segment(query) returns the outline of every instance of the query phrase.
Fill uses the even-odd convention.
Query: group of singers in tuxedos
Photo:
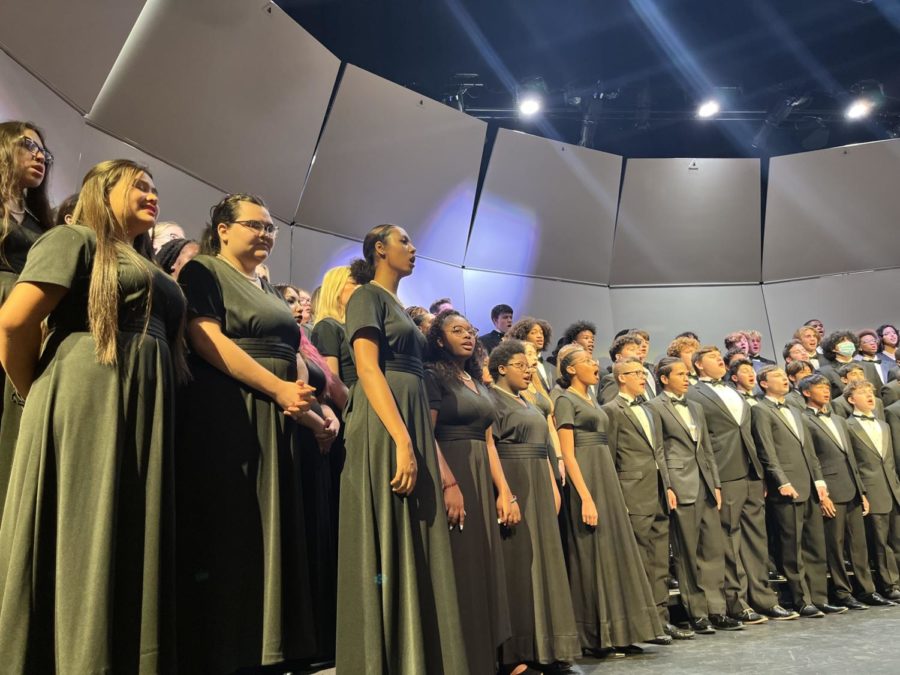
[[[500,304],[491,313],[494,330],[479,337],[473,323],[443,297],[429,309],[403,306],[398,285],[415,270],[416,247],[402,226],[381,224],[367,232],[358,261],[329,269],[314,293],[268,281],[263,265],[277,242],[278,227],[258,195],[231,193],[212,206],[202,242],[187,240],[177,226],[157,222],[161,200],[149,168],[129,160],[102,161],[88,171],[77,193],[51,211],[47,190],[54,162],[43,132],[31,122],[0,123],[0,355],[4,383],[0,415],[0,662],[8,673],[191,673],[276,672],[335,661],[338,673],[473,674],[576,671],[579,657],[624,658],[648,643],[659,645],[759,624],[891,606],[900,600],[900,479],[900,382],[896,377],[897,329],[825,332],[820,321],[807,321],[784,347],[785,368],[760,356],[761,334],[752,330],[731,332],[721,349],[689,332],[676,337],[656,364],[648,362],[650,335],[640,328],[621,331],[608,350],[612,365],[603,371],[594,356],[596,325],[577,320],[552,347],[550,325]],[[681,604],[669,605],[675,581]]]

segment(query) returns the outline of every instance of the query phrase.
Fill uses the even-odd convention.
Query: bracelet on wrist
[[[518,500],[516,495],[512,495],[510,499],[510,503],[516,503]]]
[[[443,491],[445,491],[459,484],[455,481],[452,482],[447,484],[443,486]]]

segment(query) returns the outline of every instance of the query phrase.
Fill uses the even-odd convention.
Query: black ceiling
[[[894,137],[900,129],[900,69],[900,0],[583,0],[278,0],[278,4],[343,60],[439,100],[448,92],[447,85],[455,73],[478,73],[483,86],[464,98],[467,111],[512,108],[514,83],[540,75],[558,101],[554,113],[526,122],[501,113],[476,113],[500,125],[578,143],[587,102],[595,90],[607,96],[601,107],[591,147],[629,156],[754,156],[778,154]],[[887,98],[872,119],[851,124],[841,114],[852,84],[865,80],[881,82]],[[727,106],[740,119],[704,121],[692,119],[696,103],[717,87],[733,88]],[[790,95],[806,95],[807,102],[774,128],[761,147],[752,147],[768,110]],[[564,91],[582,96],[582,107],[564,106]],[[634,118],[642,99],[649,118],[644,125]]]

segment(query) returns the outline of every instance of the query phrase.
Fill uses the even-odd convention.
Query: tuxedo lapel
[[[710,385],[705,382],[699,381],[697,387],[697,391],[712,401],[729,417],[727,418],[734,420],[734,417],[727,406]],[[740,425],[741,421],[735,420],[736,424]]]
[[[797,427],[796,433],[789,423],[785,419],[778,408],[769,399],[765,398],[761,402],[761,403],[768,406],[780,423],[788,429],[794,437],[798,439],[802,443],[802,434],[798,435],[800,432],[800,424],[802,424],[802,420],[798,421],[794,411],[789,408],[787,408],[788,413],[791,414]]]
[[[880,452],[876,449],[869,436],[862,427],[860,423],[854,420],[848,422],[849,430],[858,437],[870,451],[874,453],[879,459],[883,461],[883,458]]]
[[[674,404],[668,395],[663,394],[664,400],[664,409],[680,426],[684,431],[688,440],[696,447],[697,441],[692,436],[682,417],[678,412]]]
[[[630,404],[625,399],[618,397],[621,406],[626,416],[640,434],[651,448],[654,446],[650,438],[649,440],[639,420],[631,409]],[[652,419],[649,414],[645,409],[644,413],[648,415],[648,419],[652,427]]]
[[[832,440],[842,452],[847,453],[849,445],[849,439],[842,438],[836,438],[829,427],[818,417],[814,414],[810,414],[809,416],[816,425],[826,434],[828,438]],[[834,424],[839,436],[842,436],[840,427],[836,421]]]

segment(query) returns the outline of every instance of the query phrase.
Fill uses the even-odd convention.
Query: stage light
[[[706,119],[713,117],[720,112],[721,107],[719,102],[715,100],[709,100],[704,102],[698,107],[697,114],[698,117]]]
[[[543,103],[541,98],[533,94],[529,94],[521,98],[518,103],[519,112],[522,116],[529,117],[535,115],[541,111]]]
[[[850,104],[845,111],[845,117],[849,120],[858,120],[867,117],[871,112],[874,107],[873,101],[866,99],[857,99],[850,103]]]

